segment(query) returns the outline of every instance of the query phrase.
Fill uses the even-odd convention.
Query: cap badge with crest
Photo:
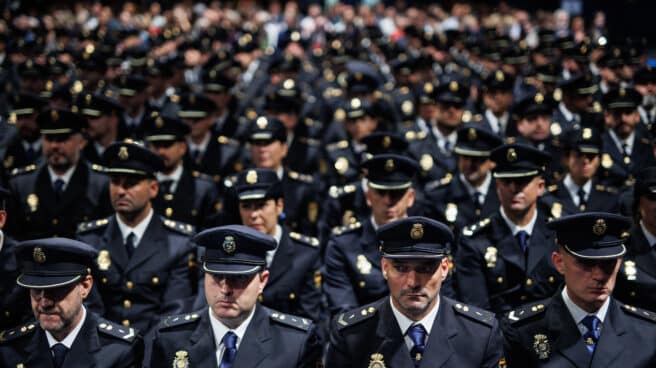
[[[598,219],[593,226],[592,230],[595,235],[600,236],[606,233],[607,227],[606,223],[604,219]]]
[[[259,129],[264,129],[266,128],[268,124],[268,120],[264,117],[259,117],[256,122],[257,125]]]
[[[544,97],[541,93],[537,93],[534,98],[535,103],[540,104],[544,101]]]
[[[423,237],[424,233],[423,225],[420,223],[414,223],[412,227],[410,234],[411,238],[415,240],[420,239]]]
[[[385,163],[385,167],[384,165],[386,171],[391,172],[393,171],[395,167],[394,162],[392,159],[388,159]]]
[[[515,162],[518,158],[518,156],[514,148],[509,148],[506,155],[506,158],[508,162]]]
[[[449,89],[453,92],[457,92],[459,88],[458,83],[455,81],[451,81],[449,84]]]
[[[223,249],[226,253],[231,254],[235,252],[236,248],[236,244],[233,236],[226,236],[223,241],[222,246]]]
[[[126,146],[121,146],[118,153],[118,156],[121,160],[125,160],[129,159],[129,155],[128,150]]]
[[[390,147],[391,143],[391,137],[389,136],[385,136],[383,137],[382,146],[386,149]]]
[[[33,258],[36,263],[42,264],[46,262],[46,257],[45,253],[41,247],[35,247],[33,251]]]
[[[249,170],[249,171],[246,176],[246,182],[249,184],[256,184],[258,180],[257,172],[254,170]]]
[[[51,118],[52,122],[57,122],[59,119],[59,114],[57,110],[51,110]]]
[[[473,128],[469,128],[468,131],[467,136],[470,141],[475,141],[477,138],[477,133],[475,129]]]

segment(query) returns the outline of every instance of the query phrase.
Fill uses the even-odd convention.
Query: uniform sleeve
[[[530,366],[530,360],[522,347],[522,344],[519,335],[518,330],[513,327],[505,317],[501,321],[501,326],[503,338],[503,345],[504,355],[507,365],[509,368]]]
[[[324,293],[326,294],[330,315],[332,316],[340,312],[354,308],[359,305],[351,282],[348,277],[346,254],[344,254],[343,250],[333,237],[329,242],[327,246],[325,258],[325,271],[322,276],[324,281]]]
[[[347,344],[340,331],[335,321],[336,317],[331,324],[330,339],[326,356],[325,367],[330,368],[335,367],[346,368],[351,367],[351,361],[347,352]]]
[[[194,253],[190,242],[187,242],[184,247],[184,251],[179,252],[178,258],[172,266],[170,270],[170,275],[165,293],[162,297],[162,301],[170,301],[190,297],[194,287],[189,270],[189,255]],[[162,314],[171,314],[167,311],[162,311]]]
[[[118,368],[140,368],[143,366],[144,352],[144,343],[143,339],[139,336],[122,357],[120,361],[116,363],[113,367]]]
[[[467,238],[462,238],[457,249],[455,260],[455,272],[457,287],[459,292],[460,300],[465,303],[472,304],[484,309],[490,309],[489,298],[482,260],[480,255],[476,250],[474,240]]]
[[[493,325],[488,341],[485,353],[484,361],[482,363],[481,367],[498,368],[500,365],[500,361],[504,358],[503,341],[498,321],[495,318]]]
[[[303,349],[301,349],[297,367],[302,368],[314,368],[320,366],[322,355],[322,346],[319,338],[317,334],[317,325],[313,325],[309,332],[305,341]]]
[[[315,277],[322,277],[319,275],[315,275],[315,272],[320,272],[320,261],[317,251],[317,255],[314,260],[313,265],[309,267],[304,276],[303,274],[304,279],[301,291],[301,307],[303,314],[311,318],[313,321],[318,322],[322,313],[321,292],[321,285],[316,282]]]

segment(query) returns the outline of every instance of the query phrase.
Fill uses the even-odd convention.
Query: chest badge
[[[97,260],[98,267],[100,271],[106,271],[110,268],[111,264],[111,260],[109,251],[105,250],[101,250],[98,255]]]
[[[535,334],[534,339],[533,346],[534,350],[538,356],[538,359],[544,360],[549,358],[550,352],[550,345],[547,336],[543,334]]]
[[[486,247],[486,252],[484,256],[488,268],[494,268],[496,265],[497,259],[497,255],[498,251],[497,248],[493,247]]]
[[[633,281],[636,280],[637,275],[637,271],[636,266],[634,261],[632,261],[628,260],[624,262],[624,270],[627,280]]]
[[[175,353],[175,357],[173,363],[173,367],[176,368],[188,368],[189,366],[188,352],[184,350],[180,350]]]
[[[361,254],[357,256],[357,262],[356,266],[360,272],[360,273],[364,275],[365,274],[367,275],[371,273],[371,270],[372,266],[368,259],[363,255]]]
[[[383,355],[379,353],[376,353],[371,355],[371,359],[369,363],[368,368],[386,368],[385,364],[383,360]]]

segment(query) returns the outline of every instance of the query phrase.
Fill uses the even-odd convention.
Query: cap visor
[[[623,243],[618,245],[600,248],[587,248],[574,251],[566,245],[564,247],[568,252],[577,257],[585,259],[613,259],[618,258],[622,256],[626,253],[626,248]]]
[[[381,182],[377,182],[375,183],[371,181],[368,181],[368,185],[372,188],[379,190],[403,190],[408,188],[411,186],[411,182],[397,183]]]
[[[495,172],[493,173],[493,177],[499,179],[509,178],[510,179],[515,178],[519,178],[535,176],[539,174],[539,170],[516,170],[514,171],[505,171]]]
[[[263,266],[257,265],[249,265],[226,263],[219,263],[203,262],[203,270],[208,273],[213,274],[240,275],[246,275],[253,274],[261,270]]]
[[[249,200],[262,199],[266,197],[267,190],[249,190],[239,193],[238,196],[239,200]]]
[[[69,275],[67,276],[41,276],[25,274],[20,274],[16,281],[19,286],[27,288],[36,288],[41,289],[54,288],[63,286],[71,284],[80,280],[82,276],[78,274],[73,276]]]
[[[389,259],[440,259],[446,257],[446,254],[424,253],[411,253],[407,252],[397,253],[390,253],[382,252],[382,256]]]

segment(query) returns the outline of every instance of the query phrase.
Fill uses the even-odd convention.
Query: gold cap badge
[[[394,162],[392,159],[388,159],[385,163],[385,165],[384,167],[386,171],[391,172],[393,171],[395,167]]]
[[[249,184],[256,184],[258,180],[257,172],[254,170],[249,170],[249,171],[246,176],[246,182]]]
[[[419,223],[415,223],[417,224],[413,224],[410,234],[411,238],[415,240],[420,239],[423,237],[424,233],[423,224]]]
[[[45,253],[41,247],[35,247],[33,251],[33,258],[35,262],[41,264],[46,262],[46,257]]]
[[[223,249],[226,253],[231,254],[235,252],[236,248],[236,244],[233,236],[226,236],[223,241],[222,245]]]
[[[597,219],[594,224],[592,229],[593,233],[594,234],[598,236],[604,235],[607,229],[607,227],[606,223],[604,219]]]
[[[128,150],[126,146],[121,146],[118,153],[118,157],[122,160],[126,160],[130,157],[129,156]]]
[[[509,148],[506,155],[506,158],[508,162],[515,162],[518,158],[518,156],[514,148]]]
[[[475,141],[477,138],[477,133],[475,129],[473,128],[469,128],[467,134],[468,139],[471,141]]]

